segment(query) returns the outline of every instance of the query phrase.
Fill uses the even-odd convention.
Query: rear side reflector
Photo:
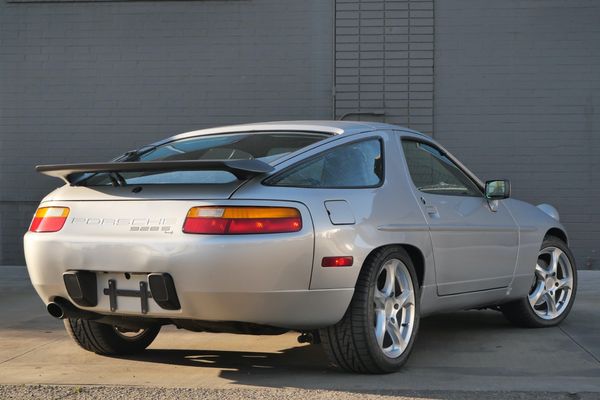
[[[322,260],[322,267],[348,267],[353,265],[353,257],[351,256],[343,256],[339,257],[324,257]]]
[[[69,208],[63,207],[41,207],[36,212],[30,226],[29,231],[42,233],[43,232],[56,232],[62,229],[65,223],[69,213]]]
[[[183,233],[206,234],[251,234],[296,232],[302,230],[302,221],[300,213],[297,209],[285,207],[194,207],[189,210],[183,228]]]

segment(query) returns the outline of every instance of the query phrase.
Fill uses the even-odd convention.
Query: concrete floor
[[[0,307],[3,317],[0,323],[0,384],[123,385],[213,389],[257,388],[262,389],[308,389],[369,394],[384,391],[510,391],[579,393],[600,391],[600,271],[581,271],[578,297],[569,318],[558,328],[531,330],[516,328],[508,324],[499,312],[488,311],[473,311],[445,314],[424,319],[411,360],[401,372],[382,376],[369,376],[340,373],[327,368],[320,346],[299,345],[293,333],[280,336],[253,336],[195,333],[165,328],[147,352],[139,356],[123,358],[102,357],[81,350],[68,338],[60,322],[49,317],[30,285],[24,267],[0,267],[3,277],[0,283]]]

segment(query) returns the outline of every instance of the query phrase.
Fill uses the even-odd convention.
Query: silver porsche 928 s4
[[[363,373],[383,373],[396,370],[407,361],[417,334],[420,317],[442,311],[490,307],[500,309],[511,322],[524,327],[553,327],[565,318],[573,305],[577,284],[576,265],[557,211],[547,204],[535,206],[510,198],[510,183],[504,179],[483,183],[432,138],[401,127],[379,123],[314,121],[261,123],[208,129],[181,134],[128,152],[112,162],[37,166],[38,172],[63,179],[66,183],[43,199],[24,238],[27,265],[32,282],[51,315],[63,319],[68,332],[82,348],[102,355],[126,354],[142,351],[153,341],[162,325],[169,324],[195,331],[277,334],[292,330],[302,332],[299,340],[322,344],[335,367]]]

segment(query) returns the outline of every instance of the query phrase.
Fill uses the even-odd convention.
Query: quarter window
[[[423,192],[428,193],[461,196],[481,196],[481,192],[475,183],[451,160],[437,148],[422,142],[410,140],[403,140],[402,144],[410,175],[417,189]]]
[[[353,188],[378,186],[382,182],[383,174],[382,145],[379,139],[370,139],[346,144],[327,151],[286,171],[281,174],[269,179],[265,183],[270,185],[300,187],[327,188]]]

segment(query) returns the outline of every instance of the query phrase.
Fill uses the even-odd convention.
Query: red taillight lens
[[[324,257],[322,260],[322,267],[345,267],[352,266],[353,264],[353,257],[351,256],[341,256],[339,257]]]
[[[183,228],[183,233],[206,234],[247,234],[298,232],[302,229],[302,221],[300,213],[297,209],[284,207],[214,207],[195,207],[189,210]]]
[[[63,207],[42,207],[37,210],[31,223],[29,231],[34,232],[56,232],[62,229],[65,223],[69,213],[69,208]]]

